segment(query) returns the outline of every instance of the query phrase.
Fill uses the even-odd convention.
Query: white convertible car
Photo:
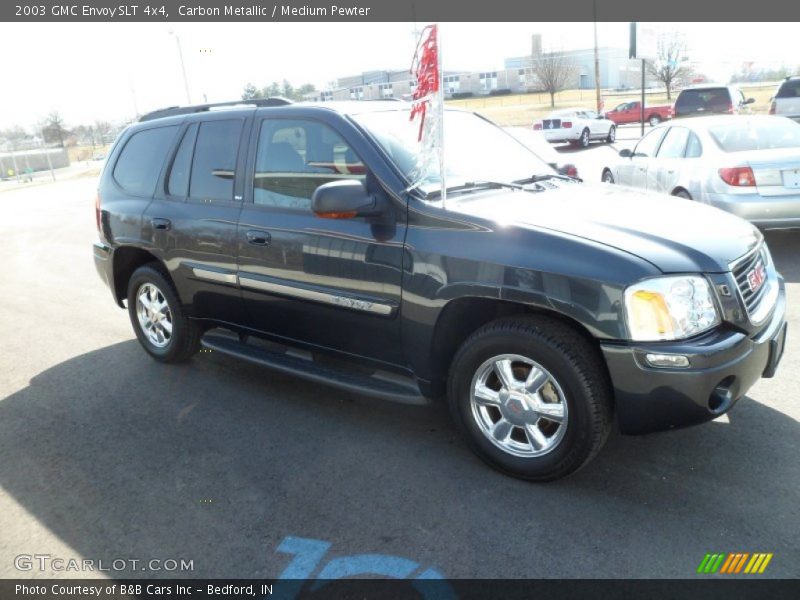
[[[585,148],[589,146],[590,141],[601,140],[610,143],[615,142],[616,130],[615,123],[592,111],[580,109],[565,109],[551,112],[546,118],[534,123],[533,129],[542,132],[546,140],[552,143],[567,142]]]

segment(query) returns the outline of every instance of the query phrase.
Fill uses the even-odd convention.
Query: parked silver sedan
[[[651,130],[641,139],[633,150],[622,149],[615,164],[605,167],[602,174],[602,181],[665,193],[710,204],[746,219],[764,229],[800,228],[800,124],[783,117],[767,116],[719,115],[663,124]]]

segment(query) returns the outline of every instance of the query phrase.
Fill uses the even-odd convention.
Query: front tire
[[[606,139],[607,143],[612,144],[615,142],[616,136],[616,128],[613,124],[610,128],[609,133]]]
[[[649,119],[649,123],[651,127],[655,127],[656,126],[660,123],[662,119],[659,115],[653,114]]]
[[[537,316],[502,319],[492,322],[478,330],[464,342],[453,360],[448,381],[448,397],[451,411],[457,426],[473,451],[491,466],[512,476],[537,481],[558,479],[574,472],[591,460],[603,446],[610,431],[612,416],[611,388],[602,360],[593,346],[574,330],[551,318]]]
[[[690,194],[686,191],[682,189],[678,190],[673,193],[674,196],[688,200],[692,200],[692,198]]]
[[[614,184],[615,182],[612,172],[607,169],[603,171],[603,172],[601,180],[602,182],[610,184]]]
[[[186,317],[173,286],[165,272],[159,267],[152,264],[140,267],[133,274],[129,282],[127,300],[129,315],[137,338],[144,349],[155,359],[162,362],[179,362],[187,360],[199,350],[202,331],[200,327]]]

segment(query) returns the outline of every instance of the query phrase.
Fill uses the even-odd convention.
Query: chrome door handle
[[[161,218],[151,218],[151,224],[155,230],[171,230],[171,222],[169,219]]]
[[[250,230],[246,232],[246,237],[249,244],[256,245],[265,246],[271,244],[271,236],[268,232],[256,230]]]

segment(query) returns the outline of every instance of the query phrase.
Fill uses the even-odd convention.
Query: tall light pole
[[[168,32],[175,37],[177,46],[178,52],[182,73],[184,85],[187,101],[187,103],[191,105],[191,99],[189,90],[189,86],[185,67],[180,39],[178,35],[173,29]]]
[[[595,80],[596,102],[596,109],[599,114],[601,112],[600,74],[599,63],[599,56],[597,32],[597,17],[596,4],[597,0],[593,0],[593,11],[594,33],[594,60]]]

